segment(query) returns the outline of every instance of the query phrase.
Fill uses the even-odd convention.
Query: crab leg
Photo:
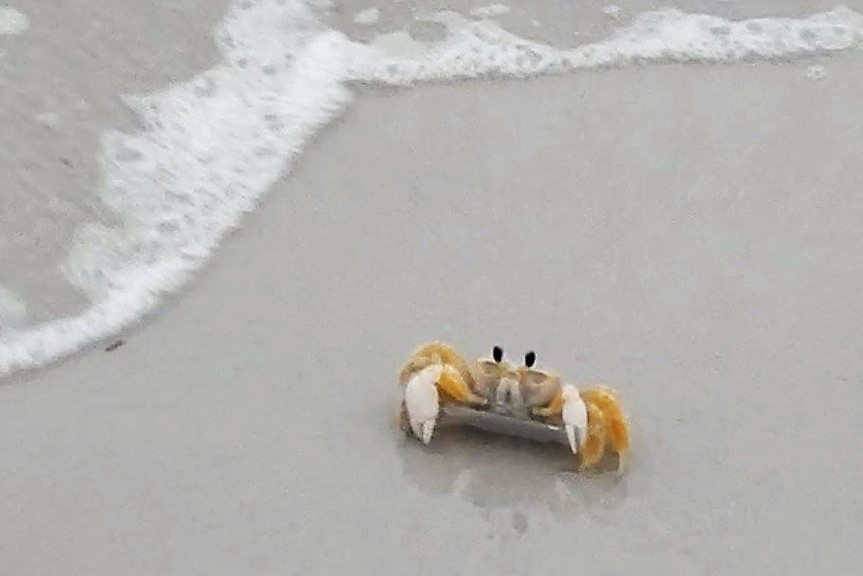
[[[552,400],[546,407],[537,407],[533,409],[533,414],[543,417],[550,417],[560,415],[563,408],[563,397],[561,392],[559,391]]]
[[[589,430],[586,441],[583,445],[580,467],[582,469],[590,468],[600,461],[603,455],[608,435],[607,424],[607,419],[603,411],[593,404],[588,404],[589,420]]]
[[[471,405],[483,405],[487,403],[486,399],[474,393],[462,377],[458,370],[449,365],[444,365],[437,382],[440,389],[446,394],[458,402]]]

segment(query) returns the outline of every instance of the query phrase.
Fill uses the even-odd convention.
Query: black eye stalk
[[[525,354],[525,363],[526,367],[530,368],[534,366],[536,361],[536,355],[534,351],[529,351],[529,352]]]
[[[500,363],[502,361],[503,357],[503,349],[499,346],[494,346],[493,349],[493,358],[496,363]]]

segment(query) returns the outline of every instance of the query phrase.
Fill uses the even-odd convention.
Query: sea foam
[[[444,41],[437,43],[423,43],[406,38],[403,32],[382,36],[365,51],[365,61],[361,57],[352,71],[352,78],[361,81],[403,85],[424,81],[450,81],[454,79],[491,77],[522,78],[546,74],[559,74],[575,70],[615,67],[652,62],[692,62],[719,63],[755,59],[787,58],[827,53],[858,47],[863,41],[863,16],[847,8],[842,7],[802,19],[768,18],[734,21],[714,16],[670,10],[642,14],[607,40],[564,50],[516,36],[489,20],[473,21],[456,12],[445,11],[419,17],[446,26],[448,34]]]
[[[94,302],[82,315],[59,319],[25,331],[11,331],[0,336],[0,374],[57,360],[93,342],[105,338],[154,309],[165,294],[181,287],[214,249],[224,234],[238,225],[243,214],[254,209],[261,194],[290,169],[290,163],[310,137],[346,106],[352,95],[343,83],[350,43],[342,33],[322,27],[308,4],[296,1],[237,2],[215,35],[224,61],[191,80],[155,94],[126,99],[148,128],[137,134],[110,132],[104,136],[102,200],[114,211],[121,225],[87,224],[80,229],[63,270],[68,279]]]
[[[14,35],[24,33],[29,27],[29,19],[25,14],[15,8],[0,6],[0,36],[5,35]]]
[[[643,14],[606,41],[563,50],[515,36],[489,20],[473,21],[455,12],[441,12],[424,17],[447,27],[447,38],[437,43],[416,42],[404,33],[385,36],[368,45],[350,41],[344,34],[322,25],[312,4],[298,0],[241,0],[235,3],[215,34],[223,61],[194,78],[155,94],[127,98],[128,105],[139,114],[146,128],[135,134],[108,132],[104,137],[101,198],[115,213],[118,224],[91,223],[81,227],[63,269],[68,279],[91,299],[92,305],[81,314],[29,328],[0,330],[0,375],[54,361],[112,335],[156,309],[166,294],[179,289],[210,256],[226,233],[237,226],[275,181],[287,174],[306,141],[351,103],[351,82],[409,85],[417,82],[486,77],[525,77],[584,69],[673,61],[724,62],[755,58],[785,58],[851,49],[863,40],[863,17],[845,7],[801,19],[778,18],[737,21],[671,10]]]

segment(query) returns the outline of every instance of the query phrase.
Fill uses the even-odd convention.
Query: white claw
[[[578,444],[576,436],[575,427],[571,425],[566,425],[565,428],[568,440],[573,454],[578,454]]]
[[[406,385],[404,396],[404,400],[410,426],[415,436],[427,445],[431,440],[439,410],[439,397],[436,384],[442,374],[442,365],[433,365],[421,371],[413,376]]]
[[[587,410],[578,390],[574,385],[565,384],[562,388],[563,406],[562,413],[562,417],[570,447],[573,453],[577,455],[579,447],[585,442],[587,436]]]
[[[436,422],[435,420],[430,420],[422,423],[422,431],[421,438],[424,444],[428,445],[431,441]]]

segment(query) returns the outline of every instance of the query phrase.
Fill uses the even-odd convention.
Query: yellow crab
[[[629,426],[613,390],[600,385],[581,391],[573,385],[563,383],[557,374],[535,368],[536,354],[529,351],[525,356],[523,365],[514,365],[505,360],[502,348],[494,346],[491,358],[479,358],[470,366],[450,345],[440,342],[431,342],[415,350],[399,375],[399,383],[404,388],[400,412],[401,427],[427,444],[431,441],[441,407],[454,404],[504,414],[518,420],[538,421],[562,428],[573,453],[581,456],[580,469],[596,466],[609,447],[619,455],[619,468],[623,466],[624,455],[629,449]]]

